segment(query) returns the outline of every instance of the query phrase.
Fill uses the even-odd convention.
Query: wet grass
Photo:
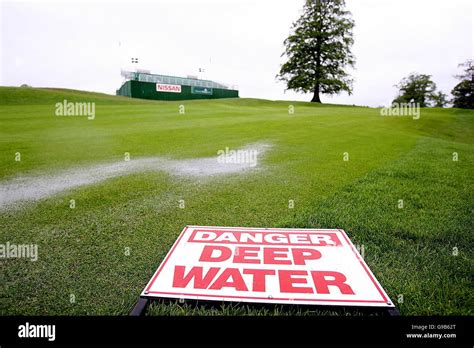
[[[133,157],[164,156],[172,158],[214,157],[219,149],[244,147],[248,143],[262,142],[273,144],[272,148],[260,161],[261,170],[249,173],[198,179],[178,178],[162,173],[139,173],[68,191],[36,203],[27,203],[19,209],[0,211],[0,243],[38,244],[40,258],[35,262],[23,259],[0,260],[0,314],[127,314],[151,276],[185,225],[215,225],[265,227],[343,228],[355,244],[364,245],[366,261],[403,314],[473,315],[473,273],[473,142],[474,112],[454,109],[422,109],[419,121],[404,117],[380,117],[378,109],[249,99],[177,102],[151,102],[73,91],[0,88],[0,182],[18,176],[50,173],[75,166],[123,160],[125,151]],[[212,308],[198,303],[160,301],[150,307],[149,315],[359,315],[358,311],[278,307],[269,309],[237,304],[218,304]],[[96,118],[54,116],[54,103],[64,100],[96,103]],[[179,104],[185,105],[185,115],[179,114]],[[290,104],[296,108],[293,116],[287,112]],[[15,152],[21,152],[21,162],[15,162]],[[71,198],[77,203],[73,210],[68,206]],[[185,209],[179,209],[179,200],[185,200]],[[295,207],[289,210],[288,201],[295,201]],[[453,152],[458,153],[458,161],[453,161]],[[346,151],[350,160],[343,161]]]

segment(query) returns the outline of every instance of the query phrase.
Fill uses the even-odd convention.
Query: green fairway
[[[19,176],[41,176],[84,166],[123,161],[127,151],[132,159],[157,156],[173,159],[184,159],[217,156],[218,151],[225,148],[238,149],[254,143],[264,143],[272,146],[259,160],[258,170],[211,177],[175,176],[163,171],[147,171],[116,177],[97,183],[64,191],[42,200],[0,210],[0,243],[38,244],[39,257],[36,263],[26,259],[0,259],[0,314],[65,314],[69,315],[96,314],[126,315],[185,225],[322,228],[340,228],[346,231],[353,243],[364,248],[365,260],[403,315],[470,315],[474,314],[473,263],[474,237],[473,228],[474,110],[424,108],[418,121],[408,117],[381,117],[379,109],[282,101],[235,99],[170,102],[148,101],[68,90],[0,87],[0,185]],[[280,308],[262,309],[232,304],[209,308],[194,303],[154,303],[149,314],[261,314],[344,314],[327,311]],[[55,103],[64,101],[95,102],[95,118],[55,116]],[[21,161],[15,161],[16,152],[21,152]],[[70,208],[70,199],[75,199],[75,209]],[[185,200],[185,209],[179,208],[180,200]],[[289,200],[294,200],[294,209],[289,209]],[[294,106],[294,114],[289,114],[289,105]],[[458,153],[458,161],[453,161],[453,152]],[[180,114],[180,105],[184,105],[185,114]]]

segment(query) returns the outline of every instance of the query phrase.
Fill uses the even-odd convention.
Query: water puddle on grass
[[[163,171],[175,176],[198,177],[207,177],[245,172],[258,168],[258,164],[261,157],[271,146],[267,144],[255,143],[234,151],[227,149],[220,150],[217,157],[213,157],[177,160],[168,159],[163,157],[153,157],[132,159],[115,163],[102,164],[66,170],[50,175],[31,177],[19,177],[0,183],[0,209],[22,201],[39,200],[69,189],[101,182],[111,178],[142,172],[153,171]]]

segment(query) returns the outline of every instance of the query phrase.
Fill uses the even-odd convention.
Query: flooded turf
[[[128,161],[95,165],[67,170],[51,175],[28,177],[19,177],[0,183],[0,209],[18,202],[42,199],[66,190],[96,183],[112,178],[147,171],[164,171],[172,175],[194,177],[206,177],[218,175],[235,174],[259,168],[257,159],[269,148],[269,144],[256,143],[248,145],[233,152],[236,156],[228,153],[222,156],[177,160],[168,159],[163,157],[152,157],[132,159]],[[255,156],[242,156],[247,153],[251,153]]]

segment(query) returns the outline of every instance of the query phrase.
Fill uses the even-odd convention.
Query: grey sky
[[[133,1],[86,1],[80,2],[62,1],[1,1],[1,25],[0,84],[14,86],[26,83],[34,86],[61,87],[98,91],[113,94],[122,82],[120,69],[132,69],[130,57],[139,57],[138,67],[152,72],[182,76],[194,75],[239,86],[241,96],[274,99],[310,100],[312,96],[286,91],[283,83],[276,81],[275,77],[282,62],[283,41],[289,33],[291,24],[300,15],[304,0],[267,0]],[[353,75],[356,80],[352,97],[345,94],[331,98],[323,96],[322,101],[375,106],[389,104],[397,92],[393,85],[410,72],[430,73],[440,89],[449,94],[456,81],[452,76],[458,72],[457,64],[474,57],[473,31],[474,0],[345,0],[356,22],[354,52],[358,61]],[[198,73],[199,68],[205,68],[203,75]]]

